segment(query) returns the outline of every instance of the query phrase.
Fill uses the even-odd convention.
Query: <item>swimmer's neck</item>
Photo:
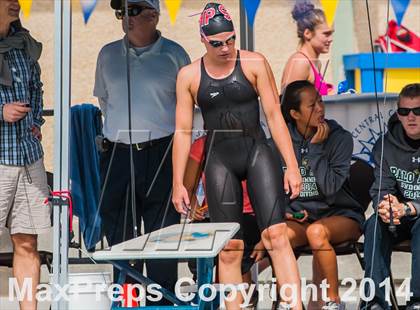
[[[235,66],[237,51],[236,49],[232,53],[228,59],[223,59],[216,57],[218,56],[213,56],[208,53],[205,54],[204,57],[205,66],[207,70],[208,71],[219,78],[225,76],[229,75],[232,71],[232,68]]]
[[[320,53],[315,50],[309,43],[305,43],[300,47],[299,51],[303,53],[309,58],[312,60],[317,60],[319,57]]]

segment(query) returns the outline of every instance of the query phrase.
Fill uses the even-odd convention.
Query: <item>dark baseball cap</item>
[[[160,1],[158,0],[127,0],[128,4],[136,4],[152,8],[159,12],[160,12]],[[124,6],[125,0],[111,0],[110,5],[112,9],[117,10],[121,9]]]

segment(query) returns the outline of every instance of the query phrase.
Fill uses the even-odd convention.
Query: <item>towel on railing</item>
[[[80,223],[80,227],[85,245],[87,250],[93,250],[97,242],[101,240],[101,219],[97,210],[100,191],[99,153],[96,146],[95,141],[96,136],[102,134],[102,121],[100,109],[91,104],[82,104],[71,107],[70,152],[70,185],[73,203],[73,209],[74,215],[78,216]]]

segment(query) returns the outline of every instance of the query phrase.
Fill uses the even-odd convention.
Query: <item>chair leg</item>
[[[390,274],[390,287],[391,285],[390,297],[391,305],[394,310],[398,310],[399,308],[398,302],[396,296],[396,292],[393,277],[391,271]]]
[[[355,253],[358,259],[360,265],[363,271],[364,269],[365,271],[365,264],[364,257],[363,257],[361,252],[359,248],[357,247],[359,246],[355,246]]]

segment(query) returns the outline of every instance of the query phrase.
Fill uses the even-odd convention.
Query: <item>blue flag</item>
[[[260,0],[242,0],[244,4],[246,11],[248,21],[251,27],[254,25],[254,24],[256,13],[260,4]]]
[[[404,15],[409,5],[410,1],[411,0],[391,0],[391,1],[394,11],[397,20],[397,24],[400,25],[401,25]]]
[[[97,2],[97,0],[80,0],[81,5],[83,13],[84,20],[85,24],[87,23],[92,13],[96,6]]]

